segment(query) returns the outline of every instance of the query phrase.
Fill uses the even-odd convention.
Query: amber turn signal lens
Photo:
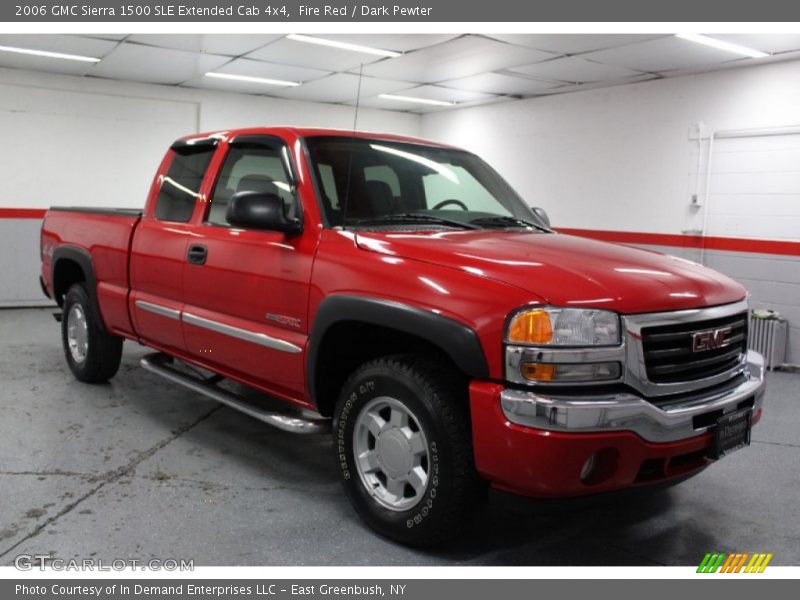
[[[521,366],[521,372],[524,378],[534,381],[551,381],[555,378],[556,364],[529,363],[523,363]]]
[[[553,333],[550,316],[545,310],[538,309],[534,309],[518,313],[513,317],[508,330],[508,341],[513,343],[534,344],[549,344],[553,338]]]

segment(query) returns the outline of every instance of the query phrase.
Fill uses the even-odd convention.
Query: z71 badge
[[[267,319],[278,323],[282,325],[296,328],[300,328],[301,324],[301,319],[285,315],[276,314],[272,313],[267,313],[266,316]]]

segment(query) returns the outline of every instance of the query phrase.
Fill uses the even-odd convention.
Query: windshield
[[[410,225],[422,228],[440,227],[489,228],[525,227],[548,230],[531,209],[496,172],[478,157],[465,151],[389,141],[342,137],[309,137],[306,142],[328,226],[380,227],[403,222],[405,228]]]

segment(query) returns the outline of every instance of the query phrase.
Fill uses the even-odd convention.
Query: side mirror
[[[549,228],[551,227],[550,219],[547,213],[543,208],[539,207],[533,207],[533,211],[536,216]]]
[[[235,194],[230,201],[226,213],[226,219],[229,224],[235,227],[277,231],[289,234],[299,234],[302,230],[302,224],[299,219],[285,217],[283,200],[277,194],[251,191],[243,191]]]

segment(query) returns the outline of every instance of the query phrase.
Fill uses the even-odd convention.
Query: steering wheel
[[[440,202],[433,207],[433,210],[443,209],[444,207],[452,204],[457,206],[463,210],[468,212],[469,208],[461,201],[457,199],[447,199],[441,202]]]

